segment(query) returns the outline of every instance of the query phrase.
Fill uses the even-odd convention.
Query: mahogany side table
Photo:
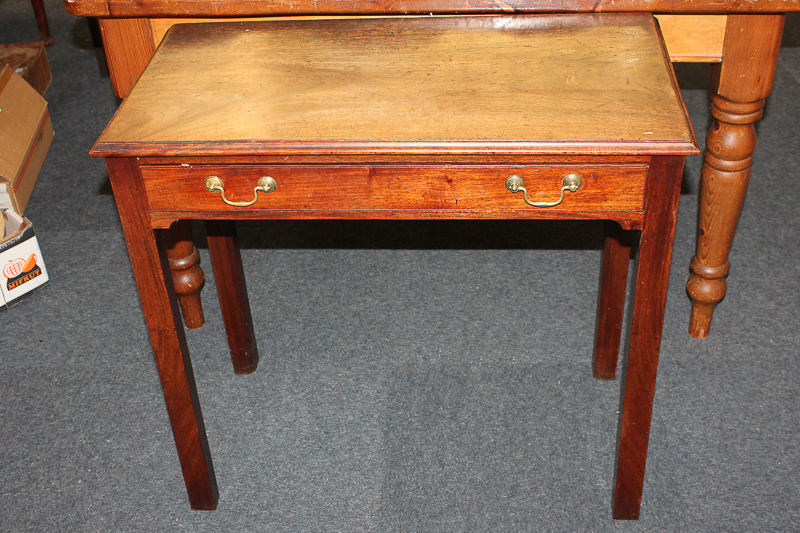
[[[235,373],[253,372],[259,359],[233,220],[239,219],[601,219],[607,221],[594,357],[594,375],[602,380],[615,378],[630,250],[629,232],[640,238],[616,476],[613,517],[633,520],[639,516],[668,276],[684,156],[699,153],[656,23],[650,14],[609,14],[221,23],[176,26],[171,30],[91,152],[106,159],[159,372],[191,506],[196,509],[215,509],[218,492],[165,244],[165,230],[178,220],[206,220],[209,247]]]

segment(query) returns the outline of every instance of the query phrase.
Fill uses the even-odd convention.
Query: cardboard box
[[[46,53],[43,43],[39,42],[32,43],[0,44],[0,69],[6,63],[42,96],[51,83],[52,78]]]
[[[0,71],[0,148],[0,209],[11,208],[17,213],[22,215],[29,199],[54,135],[46,100],[7,65]]]
[[[2,214],[5,224],[5,237],[0,240],[0,297],[0,309],[4,309],[37,291],[49,280],[40,249],[32,224],[26,219],[10,210],[4,210]]]

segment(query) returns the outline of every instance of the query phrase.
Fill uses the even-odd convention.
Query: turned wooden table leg
[[[762,116],[764,101],[771,91],[783,27],[784,15],[729,15],[723,48],[723,62],[712,69],[717,94],[712,97],[711,112],[715,120],[707,136],[705,157],[700,186],[697,242],[696,253],[691,262],[692,273],[687,283],[687,291],[692,301],[689,334],[696,338],[704,338],[708,336],[714,308],[725,296],[727,287],[725,278],[730,268],[728,258],[734,234],[746,193],[756,141],[754,123]]]
[[[182,220],[174,223],[165,233],[167,252],[175,290],[178,296],[186,328],[193,329],[200,328],[205,323],[200,294],[205,282],[204,272],[199,265],[199,251],[194,246],[190,221]]]
[[[612,380],[616,378],[618,356],[619,352],[631,249],[630,232],[623,230],[617,222],[605,221],[605,240],[600,279],[593,362],[593,374],[596,379]]]
[[[156,232],[150,229],[146,196],[135,159],[120,159],[108,158],[107,164],[128,248],[150,337],[190,503],[193,509],[214,509],[218,500],[218,491],[184,331],[181,322],[177,299],[169,272],[162,231]]]
[[[756,142],[754,122],[762,116],[764,101],[739,104],[714,95],[711,111],[716,120],[707,137],[707,145],[701,180],[696,254],[691,261],[692,273],[687,284],[687,291],[692,301],[692,308],[689,333],[694,337],[703,338],[708,336],[713,312],[716,305],[726,294],[726,277],[730,269],[728,256],[748,185],[753,152]]]
[[[674,234],[683,164],[683,157],[654,157],[649,171],[645,217],[640,241],[627,368],[625,374],[622,414],[620,426],[613,513],[615,519],[638,519],[640,512],[652,410]]]

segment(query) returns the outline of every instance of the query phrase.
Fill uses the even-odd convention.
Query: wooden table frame
[[[654,12],[661,22],[672,61],[713,62],[714,96],[711,110],[715,120],[708,133],[700,190],[696,253],[691,262],[692,273],[687,284],[687,290],[692,302],[689,332],[694,337],[703,338],[708,336],[714,308],[726,294],[726,277],[730,269],[728,257],[747,187],[756,140],[754,124],[761,116],[765,100],[771,92],[786,12],[800,11],[800,0],[715,1],[707,0],[519,0],[509,3],[492,0],[391,0],[319,2],[314,0],[299,0],[291,2],[261,2],[257,0],[227,0],[222,2],[149,0],[65,0],[66,9],[73,14],[100,18],[106,52],[116,92],[123,98],[147,63],[167,26],[180,16],[183,20],[225,17],[401,15],[571,12],[575,13],[641,11]],[[179,224],[171,233],[168,247],[187,327],[201,327],[203,320],[199,296],[203,280],[188,224]]]
[[[251,373],[258,366],[258,351],[235,229],[234,219],[601,219],[607,221],[592,372],[598,379],[615,379],[633,231],[640,239],[620,428],[613,514],[619,520],[639,517],[673,240],[684,158],[699,151],[653,18],[639,13],[589,17],[558,16],[311,22],[199,25],[175,29],[92,150],[92,155],[105,157],[141,299],[191,505],[196,509],[215,509],[218,493],[171,270],[169,229],[178,221],[203,220],[235,373]],[[545,51],[557,46],[574,46],[576,34],[596,43],[570,55],[574,62]],[[354,53],[348,35],[371,53]],[[179,65],[207,65],[202,75]],[[625,35],[630,48],[619,49],[620,35]],[[374,57],[386,58],[389,67],[375,63]],[[512,138],[506,124],[517,121]],[[551,202],[560,187],[561,200]]]
[[[191,507],[198,510],[214,510],[217,504],[218,490],[178,303],[169,268],[166,229],[152,229],[138,158],[107,158],[107,165],[115,196],[129,199],[117,203],[154,352]],[[613,518],[638,520],[640,514],[651,419],[676,216],[684,157],[662,157],[651,158],[646,201],[648,206],[639,243],[636,271],[636,289],[631,327],[615,477]],[[235,374],[248,374],[258,367],[258,352],[234,221],[206,219],[205,223],[209,249]],[[609,221],[606,225],[605,247],[601,267],[601,290],[598,303],[593,359],[593,376],[599,379],[616,379],[632,238],[618,223]],[[193,217],[214,216],[206,213],[192,213]],[[147,162],[158,164],[160,160],[153,158]]]

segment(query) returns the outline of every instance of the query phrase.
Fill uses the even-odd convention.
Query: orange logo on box
[[[19,258],[11,260],[3,267],[3,275],[8,279],[7,283],[7,287],[9,291],[38,276],[41,275],[41,269],[37,264],[37,258],[35,254],[31,254],[31,256],[26,260]]]

